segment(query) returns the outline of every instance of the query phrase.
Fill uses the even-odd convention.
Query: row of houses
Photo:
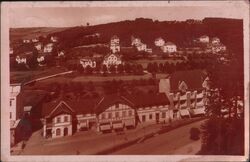
[[[166,53],[172,53],[177,51],[177,47],[174,43],[170,42],[165,42],[162,38],[158,38],[155,40],[155,44],[158,48],[159,46],[163,52]],[[148,44],[143,43],[141,39],[137,37],[137,38],[132,36],[131,39],[131,46],[136,48],[138,52],[139,51],[143,51],[148,53],[152,53],[153,52],[152,48],[148,48],[147,45]],[[121,48],[119,43],[120,41],[119,37],[115,35],[112,38],[111,36],[110,45],[110,49],[112,53],[115,53],[120,52]]]

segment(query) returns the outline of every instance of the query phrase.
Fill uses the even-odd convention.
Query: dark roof
[[[179,84],[183,81],[185,82],[189,90],[201,89],[202,88],[202,84],[205,79],[206,75],[206,73],[204,71],[200,70],[189,70],[185,71],[178,71],[170,75],[170,85],[171,91],[175,91],[180,89],[178,89]]]
[[[101,98],[91,99],[82,98],[74,99],[68,99],[64,97],[60,98],[58,98],[58,99],[51,102],[45,103],[43,105],[42,116],[47,116],[60,104],[66,105],[63,103],[67,103],[65,104],[70,107],[73,111],[67,112],[70,113],[83,114],[94,113],[94,109],[97,103],[100,99]]]
[[[151,106],[156,106],[169,104],[169,101],[166,95],[164,94],[166,93],[156,93],[158,94],[151,93],[153,94],[149,93],[143,93],[145,94],[135,95],[130,95],[125,97],[132,102],[136,108],[140,107]]]
[[[100,99],[95,108],[95,112],[98,114],[106,110],[107,108],[108,107],[114,104],[118,103],[122,103],[130,105],[132,107],[134,107],[134,104],[129,100],[125,97],[117,94],[111,94],[113,95],[108,95],[103,97],[103,98]]]

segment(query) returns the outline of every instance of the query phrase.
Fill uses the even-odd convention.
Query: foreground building
[[[176,118],[173,115],[172,110],[169,109],[169,103],[168,99],[164,93],[159,94],[144,94],[140,96],[132,95],[119,95],[115,94],[96,98],[88,99],[74,98],[76,99],[60,98],[51,102],[44,104],[43,109],[42,117],[43,127],[43,136],[46,138],[53,138],[71,135],[75,132],[85,130],[93,129],[100,132],[110,131],[117,130],[123,130],[129,128],[135,128],[139,124],[165,123],[169,121],[170,118]],[[147,99],[145,103],[145,99]]]
[[[188,117],[198,115],[204,115],[205,113],[206,94],[206,90],[209,89],[209,79],[204,71],[200,70],[192,70],[188,71],[180,71],[173,73],[170,77],[165,79],[161,79],[159,83],[159,92],[161,92],[165,93],[168,97],[170,102],[170,108],[176,111],[180,110],[179,111],[181,116],[184,117]]]

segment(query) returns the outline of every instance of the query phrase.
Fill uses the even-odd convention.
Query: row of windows
[[[161,114],[161,118],[166,118],[166,112],[162,112]],[[156,112],[155,117],[157,121],[160,117],[160,114],[158,113],[157,114]],[[148,117],[151,121],[153,118],[153,114],[152,113],[148,115]],[[142,121],[144,122],[146,119],[146,115],[142,115]]]
[[[60,116],[56,118],[56,123],[67,122],[69,121],[69,117],[67,116],[61,116],[63,117]]]
[[[133,114],[132,110],[128,110],[130,111],[122,111],[122,113],[118,112],[115,112],[115,116],[114,117],[117,118],[121,117],[132,116]],[[113,117],[113,115],[112,117],[112,112],[107,112],[109,113],[102,113],[100,117],[100,119],[109,119]]]

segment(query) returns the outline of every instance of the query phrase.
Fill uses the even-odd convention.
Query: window
[[[166,112],[162,112],[162,118],[166,118]]]
[[[152,114],[149,114],[149,119],[152,119]]]
[[[126,111],[123,111],[122,114],[123,117],[126,117]]]
[[[144,115],[142,115],[142,122],[145,122],[146,120],[146,116]]]
[[[61,118],[59,117],[55,118],[57,119],[57,123],[60,123],[61,122]]]
[[[109,119],[112,118],[112,113],[110,113],[112,112],[108,113],[108,117]]]
[[[102,114],[102,119],[105,119],[105,113]]]
[[[116,112],[115,115],[116,118],[120,117],[119,116],[119,112]]]
[[[129,116],[132,116],[132,110],[129,110]]]
[[[64,116],[64,122],[68,122],[68,116]]]
[[[61,129],[59,128],[57,129],[56,130],[56,136],[60,136],[61,134]]]

